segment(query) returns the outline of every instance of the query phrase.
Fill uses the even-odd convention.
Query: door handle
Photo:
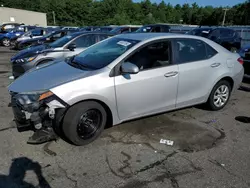
[[[171,71],[173,72],[169,72],[164,75],[166,77],[172,77],[177,75],[179,73],[175,71]]]
[[[222,64],[218,63],[215,63],[211,64],[211,67],[215,68],[216,67],[220,66]]]

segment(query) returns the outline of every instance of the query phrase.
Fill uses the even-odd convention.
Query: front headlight
[[[35,60],[37,56],[31,56],[33,57],[26,58],[24,59],[28,62],[30,62],[34,60],[34,58]]]
[[[39,91],[37,92],[32,92],[20,93],[15,96],[16,99],[21,105],[26,106],[24,105],[29,105],[33,103],[39,102],[53,95],[55,95],[50,91],[43,92]]]

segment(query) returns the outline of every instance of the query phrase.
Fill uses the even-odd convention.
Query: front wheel
[[[77,104],[73,106],[67,111],[63,120],[62,128],[65,136],[70,141],[74,144],[79,146],[81,145],[85,145],[93,141],[98,137],[99,137],[102,132],[103,131],[106,124],[107,118],[107,114],[103,106],[97,102],[93,101],[85,101],[87,102],[82,102]]]
[[[212,110],[216,111],[222,109],[227,103],[230,97],[232,88],[229,82],[225,80],[221,80],[223,81],[219,81],[214,87],[211,93],[207,102],[207,104],[210,108]]]
[[[10,39],[6,38],[5,37],[2,41],[2,45],[6,47],[9,47],[10,45]]]

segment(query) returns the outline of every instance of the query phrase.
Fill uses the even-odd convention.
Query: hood
[[[38,54],[45,52],[43,51],[51,50],[49,51],[54,50],[50,48],[49,50],[48,47],[49,46],[43,45],[37,45],[39,46],[35,46],[22,50],[12,57],[11,60],[12,62],[16,60],[26,58],[31,57]]]
[[[26,73],[13,82],[8,88],[9,91],[18,93],[23,92],[44,91],[46,91],[59,85],[75,80],[80,78],[87,77],[91,72],[75,68],[69,65],[64,61],[57,61],[59,62],[54,62],[49,64],[49,65],[42,66],[39,68],[35,68],[32,70]]]

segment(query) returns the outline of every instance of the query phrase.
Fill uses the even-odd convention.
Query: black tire
[[[6,47],[10,47],[10,39],[6,38],[3,38],[2,41],[2,45]]]
[[[208,108],[214,111],[217,111],[225,107],[225,106],[228,102],[230,98],[231,94],[232,88],[230,84],[227,80],[222,80],[218,82],[214,87],[211,92],[207,102],[207,106],[210,107]],[[214,101],[214,97],[216,90],[222,86],[223,86],[223,85],[227,87],[228,87],[228,97],[225,103],[223,103],[225,104],[219,107],[215,105]]]
[[[103,130],[104,130],[107,120],[107,114],[103,106],[97,102],[93,101],[85,101],[87,102],[82,102],[75,105],[69,108],[64,117],[62,125],[62,129],[64,134],[66,138],[74,144],[79,146],[88,144],[93,141],[98,137],[99,137]],[[99,113],[98,117],[101,116],[101,120],[100,118],[99,121],[98,127],[94,133],[94,134],[89,137],[84,138],[80,136],[79,129],[79,125],[83,126],[84,125],[78,123],[83,120],[82,119],[83,115],[91,111],[95,111]],[[86,123],[84,127],[86,128]],[[87,127],[89,127],[88,124]]]

